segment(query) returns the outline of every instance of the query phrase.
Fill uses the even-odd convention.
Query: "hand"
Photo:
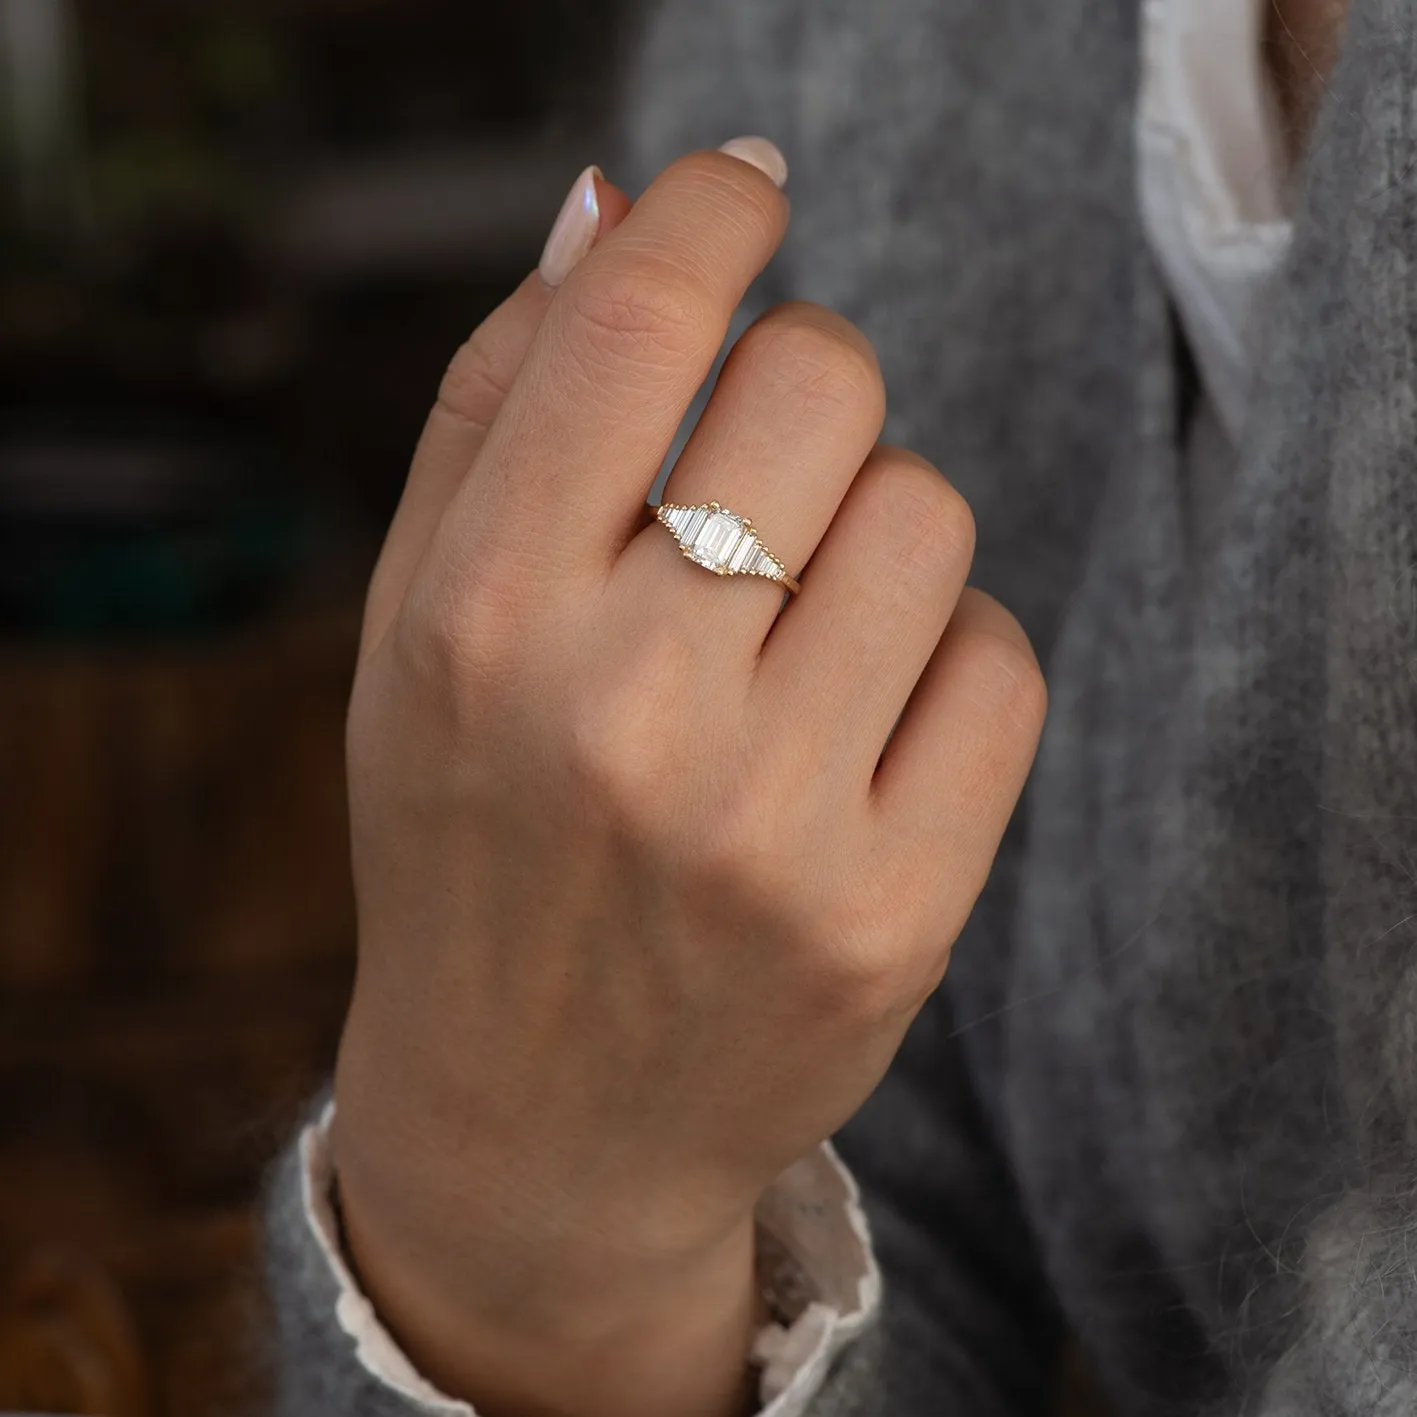
[[[752,1209],[774,1177],[849,1119],[881,1078],[980,893],[1036,751],[1047,699],[1026,635],[998,602],[965,586],[975,538],[969,507],[938,470],[908,450],[880,444],[886,397],[870,343],[838,314],[800,302],[769,311],[737,343],[665,491],[666,502],[718,501],[749,516],[804,587],[784,608],[782,587],[760,577],[719,578],[687,561],[644,501],[682,417],[709,370],[737,305],[784,235],[788,203],[765,172],[720,151],[678,159],[634,202],[602,185],[616,220],[553,293],[535,274],[480,327],[450,366],[371,587],[347,736],[360,965],[337,1072],[336,1160],[352,1252],[375,1303],[423,1370],[491,1415],[515,1409],[660,1414],[733,1410],[752,1313]]]

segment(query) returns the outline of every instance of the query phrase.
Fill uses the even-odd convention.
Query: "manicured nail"
[[[597,165],[590,165],[582,172],[573,185],[558,215],[545,245],[538,268],[544,282],[551,287],[559,286],[595,243],[601,219],[595,180],[603,175]]]
[[[760,136],[742,136],[730,140],[721,145],[720,150],[761,169],[780,189],[784,186],[788,173],[785,157],[775,144]]]

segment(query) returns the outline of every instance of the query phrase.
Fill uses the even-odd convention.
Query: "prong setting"
[[[717,501],[693,505],[661,503],[656,510],[657,519],[672,532],[684,557],[721,576],[752,574],[780,581],[786,576],[786,567],[763,546],[751,519],[732,512]]]

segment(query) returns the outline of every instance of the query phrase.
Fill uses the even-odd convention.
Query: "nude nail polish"
[[[788,173],[785,157],[777,146],[767,139],[759,136],[742,136],[730,140],[719,147],[721,151],[747,162],[763,171],[780,189],[784,186]]]
[[[597,166],[592,164],[583,171],[573,185],[554,223],[543,250],[538,269],[544,282],[551,287],[558,287],[596,242],[600,220],[596,179],[603,176]]]

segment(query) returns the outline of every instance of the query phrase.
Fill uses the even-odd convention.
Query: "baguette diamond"
[[[751,532],[746,532],[735,549],[729,563],[729,570],[735,572],[742,571],[753,558],[758,549],[757,537]]]

